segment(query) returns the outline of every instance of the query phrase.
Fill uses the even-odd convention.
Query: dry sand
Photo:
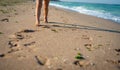
[[[35,4],[31,2],[26,2],[28,3],[23,3],[19,5],[7,7],[1,7],[1,9],[9,10],[11,12],[5,13],[0,12],[0,70],[120,70],[120,24],[115,23],[111,21],[82,14],[75,12],[54,7],[51,6],[49,9],[49,23],[44,23],[43,20],[43,16],[42,14],[41,21],[41,25],[40,27],[36,27],[34,26],[35,20],[34,12],[35,8]]]

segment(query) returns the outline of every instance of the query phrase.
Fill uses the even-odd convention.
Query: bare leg
[[[42,2],[44,0],[36,0],[36,21],[35,25],[38,26],[39,26],[40,22],[40,14],[41,14]]]
[[[49,2],[51,0],[44,0],[44,22],[46,22],[47,24],[48,20],[47,18],[48,14],[48,10]]]

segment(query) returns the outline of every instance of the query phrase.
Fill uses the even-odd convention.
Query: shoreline
[[[113,4],[109,5],[107,4],[103,7],[102,5],[104,4],[94,4],[96,3],[93,4],[89,3],[74,2],[62,2],[64,3],[60,2],[51,2],[50,5],[51,5],[63,8],[73,10],[78,12],[81,13],[89,15],[98,17],[106,19],[111,20],[115,22],[120,23],[119,19],[120,21],[119,17],[119,13],[117,13],[117,9],[119,12],[119,7],[118,9],[116,5],[111,5]],[[109,7],[111,7],[111,10],[109,10]],[[115,16],[115,12],[116,10],[116,14]],[[76,5],[74,4],[76,3]],[[88,6],[89,5],[91,6]]]
[[[7,7],[8,10],[5,11],[12,10],[9,13],[0,13],[0,15],[3,14],[0,17],[0,70],[52,70],[102,70],[119,70],[120,66],[120,55],[120,51],[119,53],[120,47],[120,43],[119,45],[120,39],[120,25],[110,21],[92,16],[76,13],[78,12],[68,11],[68,10],[50,6],[49,8],[48,21],[50,23],[44,23],[43,20],[43,12],[42,10],[41,17],[41,26],[37,28],[34,24],[35,20],[34,9],[35,11],[35,4],[31,1],[26,3],[13,6],[9,8]]]
[[[117,24],[120,24],[120,23],[112,20],[99,17],[91,15],[85,14],[72,10],[65,8],[55,6],[51,5],[49,6],[57,8],[64,10],[74,12],[76,13],[85,15],[94,17],[106,20],[110,21]]]
[[[104,18],[100,18],[95,16],[87,15],[86,14],[83,14],[72,10],[66,9],[65,8],[56,7],[56,6],[49,6],[58,9],[58,10],[61,10],[67,12],[67,13],[71,13],[74,14],[74,15],[71,15],[75,17],[81,18],[81,19],[78,19],[81,22],[82,21],[83,23],[80,23],[84,25],[84,23],[86,23],[86,25],[90,25],[91,26],[93,24],[93,27],[94,27],[94,25],[96,26],[96,24],[98,24],[101,25],[101,28],[104,28],[104,24],[106,25],[109,25],[109,26],[106,26],[114,29],[115,28],[115,30],[117,29],[117,30],[120,30],[119,26],[120,26],[120,24],[111,20],[105,19]],[[83,21],[82,21],[82,19],[85,19],[91,21],[91,22],[87,22],[87,23]],[[84,16],[84,18],[78,16]],[[97,20],[97,21],[94,21],[94,20]],[[102,25],[103,22],[104,24]],[[78,15],[76,16],[76,15]],[[91,24],[91,23],[93,23]],[[112,26],[112,25],[114,25]],[[75,16],[74,16],[75,15]],[[93,20],[94,19],[94,20]],[[77,20],[76,20],[77,21]],[[81,20],[81,21],[80,20]],[[102,22],[101,21],[102,21]],[[70,23],[71,24],[71,23]],[[77,23],[78,24],[78,23]],[[98,27],[99,27],[99,26]],[[106,28],[106,27],[105,28]]]

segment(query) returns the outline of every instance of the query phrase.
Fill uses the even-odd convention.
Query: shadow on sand
[[[116,30],[109,29],[105,29],[96,27],[88,26],[75,24],[68,24],[57,22],[50,22],[47,24],[51,24],[51,26],[56,27],[69,28],[81,29],[90,30],[103,31],[116,33],[120,33],[120,31]],[[50,26],[48,25],[40,25],[45,28],[50,28]]]

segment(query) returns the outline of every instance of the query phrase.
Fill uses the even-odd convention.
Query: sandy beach
[[[49,14],[48,19],[49,23],[44,23],[43,20],[43,11],[41,14],[41,26],[37,27],[35,25],[35,3],[34,3],[30,1],[25,3],[21,3],[17,5],[11,6],[0,6],[0,70],[120,70],[120,24],[107,20],[99,18],[92,16],[86,15],[71,11],[51,6],[49,8]]]

